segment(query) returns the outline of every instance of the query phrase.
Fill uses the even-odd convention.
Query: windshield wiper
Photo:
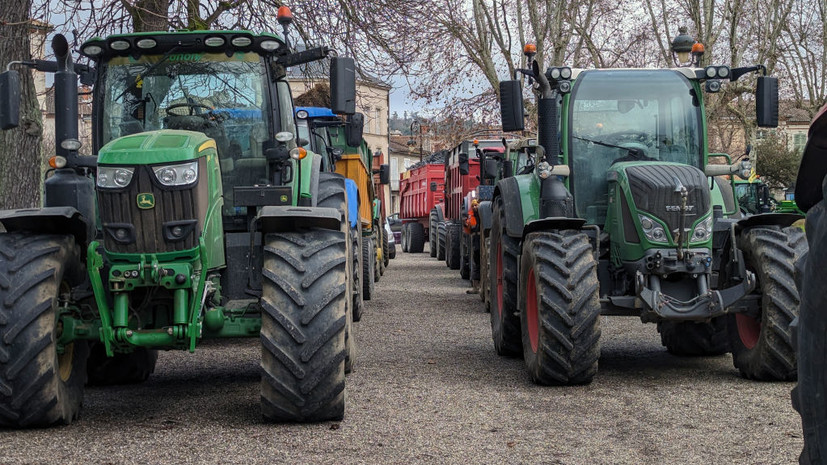
[[[644,151],[638,148],[628,147],[621,146],[600,141],[597,141],[589,139],[576,136],[571,136],[574,138],[583,141],[606,147],[620,149],[628,152],[629,155],[633,157],[644,158],[650,158],[646,156]]]

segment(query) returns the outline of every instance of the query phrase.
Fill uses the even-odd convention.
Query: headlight
[[[163,185],[168,187],[181,186],[192,184],[196,182],[198,178],[198,162],[194,161],[188,163],[172,165],[166,165],[153,167],[154,174],[159,182]]]
[[[691,240],[693,242],[702,242],[708,240],[712,234],[713,222],[712,216],[709,216],[696,225],[693,231],[693,234]]]
[[[131,182],[134,172],[134,168],[128,167],[120,167],[98,166],[97,171],[97,186],[101,188],[108,188],[117,189],[127,187]]]
[[[667,243],[668,241],[665,231],[661,224],[649,216],[642,214],[638,214],[641,227],[646,237],[650,242]]]

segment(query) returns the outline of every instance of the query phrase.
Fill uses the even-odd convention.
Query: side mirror
[[[757,77],[756,102],[756,113],[757,125],[760,127],[768,127],[773,128],[778,126],[778,106],[779,102],[778,85],[778,81],[776,77],[764,76]]]
[[[497,160],[493,159],[486,159],[484,163],[484,177],[488,179],[496,179],[498,172],[498,164]]]
[[[459,173],[462,175],[468,175],[470,170],[469,169],[469,157],[467,153],[460,153],[458,157],[459,163]]]
[[[15,69],[0,73],[0,129],[5,130],[16,128],[19,124],[20,102],[20,75]]]
[[[356,103],[356,95],[355,62],[353,58],[345,57],[332,57],[330,66],[331,110],[336,114],[354,115],[355,111]]]
[[[379,170],[379,180],[381,185],[386,185],[390,183],[390,169],[388,164],[381,164]]]
[[[432,192],[436,192],[437,190],[437,183],[434,181],[433,180],[430,184],[430,191]]]
[[[364,127],[364,115],[361,113],[355,113],[348,118],[345,131],[346,144],[351,147],[359,147],[362,143]]]
[[[343,156],[344,152],[341,148],[335,147],[328,147],[329,153],[334,161],[336,161],[341,160],[342,156]]]
[[[502,123],[502,128],[504,132],[519,131],[524,130],[524,111],[521,84],[520,81],[500,81],[500,100]]]
[[[503,178],[508,178],[513,176],[513,161],[509,160],[504,160],[503,163]]]

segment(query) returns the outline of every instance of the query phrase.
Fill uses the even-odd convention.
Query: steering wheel
[[[203,116],[203,113],[196,113],[196,109],[206,109],[208,113],[214,109],[210,106],[198,103],[191,103],[188,102],[184,103],[180,103],[171,105],[165,109],[166,114],[170,116],[183,116],[171,111],[180,108],[189,108],[189,115]]]

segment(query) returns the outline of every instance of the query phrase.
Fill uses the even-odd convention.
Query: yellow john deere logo
[[[137,195],[137,206],[141,209],[150,209],[155,207],[155,199],[153,193],[141,193]]]
[[[280,196],[280,200],[282,203],[286,203],[288,200],[288,196],[286,195],[282,195]]]

